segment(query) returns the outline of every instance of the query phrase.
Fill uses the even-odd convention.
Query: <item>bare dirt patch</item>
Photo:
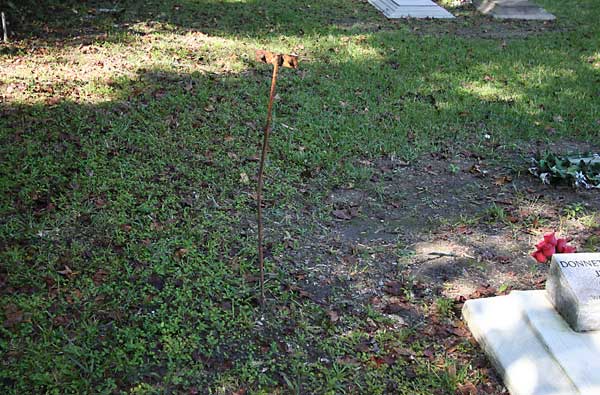
[[[483,393],[504,393],[501,381],[477,347],[464,351],[457,351],[458,339],[470,336],[460,319],[462,303],[467,299],[499,295],[518,289],[538,289],[544,286],[548,266],[536,263],[528,254],[544,232],[555,230],[568,237],[582,250],[597,250],[600,246],[600,196],[598,191],[575,190],[569,186],[546,186],[529,174],[511,169],[528,166],[523,160],[517,161],[518,153],[507,153],[508,163],[494,164],[477,155],[462,151],[423,158],[410,164],[393,158],[359,162],[374,171],[371,180],[360,185],[332,190],[326,202],[330,210],[330,219],[319,223],[296,244],[300,247],[286,252],[287,266],[292,275],[291,281],[304,296],[332,311],[363,317],[365,327],[377,331],[377,325],[368,318],[368,311],[373,308],[394,323],[388,329],[414,328],[416,337],[443,346],[445,355],[477,365],[487,378],[479,389]]]
[[[400,160],[387,158],[376,161],[361,161],[361,165],[373,169],[372,178],[363,185],[331,191],[327,203],[331,209],[331,219],[319,225],[317,234],[313,233],[299,244],[306,246],[294,252],[296,259],[308,263],[313,290],[329,283],[336,283],[344,290],[342,298],[357,301],[383,295],[383,285],[390,280],[427,282],[430,294],[452,298],[471,294],[479,287],[488,285],[506,290],[538,288],[542,286],[547,266],[537,264],[528,255],[534,244],[544,232],[555,229],[565,236],[573,237],[580,249],[592,249],[600,223],[600,197],[597,191],[574,190],[571,186],[546,186],[526,172],[517,172],[500,164],[494,164],[468,151],[440,154],[408,164]],[[330,298],[336,298],[335,293],[327,293]],[[527,163],[521,162],[522,168],[526,169]],[[312,258],[306,258],[309,250]]]

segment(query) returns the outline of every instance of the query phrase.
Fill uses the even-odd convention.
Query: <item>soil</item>
[[[372,168],[373,176],[366,184],[330,191],[327,203],[331,210],[331,218],[316,225],[298,242],[299,248],[290,252],[288,259],[300,271],[308,273],[304,278],[306,289],[323,303],[335,303],[335,299],[349,300],[359,304],[371,298],[385,296],[384,285],[389,280],[424,283],[430,296],[457,298],[469,295],[482,286],[490,286],[496,289],[533,289],[543,287],[548,265],[536,263],[529,254],[543,233],[554,230],[573,238],[572,244],[588,249],[594,248],[600,231],[600,191],[575,190],[571,185],[553,186],[545,185],[527,172],[522,152],[506,154],[507,162],[494,163],[468,151],[437,154],[409,164],[393,157],[374,161],[360,160],[360,165]],[[590,219],[596,223],[583,225],[578,218],[565,219],[565,208],[577,207],[580,213],[597,213]],[[592,148],[573,145],[567,149]],[[511,170],[511,163],[516,163],[517,171]]]
[[[330,310],[364,317],[365,325],[376,327],[366,312],[372,308],[389,317],[394,329],[416,328],[416,339],[424,336],[435,343],[446,346],[451,340],[445,331],[435,331],[437,323],[436,300],[450,300],[454,321],[463,336],[470,336],[460,320],[462,303],[467,299],[505,294],[513,290],[544,288],[548,265],[538,263],[528,255],[545,232],[557,230],[581,250],[600,251],[600,191],[576,190],[568,185],[550,187],[528,173],[525,158],[533,156],[532,152],[508,152],[499,160],[489,160],[467,151],[447,151],[410,163],[394,158],[383,158],[375,161],[361,160],[358,164],[373,169],[372,178],[363,184],[331,190],[325,203],[330,212],[330,218],[306,225],[304,236],[284,253],[278,265],[288,273],[292,285],[306,297]],[[451,355],[458,360],[475,361],[488,378],[478,388],[484,393],[497,394],[508,393],[481,352],[474,350]],[[596,150],[600,147],[564,142],[558,145],[568,152]]]

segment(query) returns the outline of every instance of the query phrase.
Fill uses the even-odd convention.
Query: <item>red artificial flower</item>
[[[556,233],[554,232],[544,234],[543,239],[535,245],[536,249],[531,255],[537,262],[541,263],[545,263],[551,258],[553,254],[558,253],[572,253],[576,251],[576,248],[568,244],[567,239],[565,238],[556,238]]]
[[[555,232],[550,232],[552,233],[548,233],[543,236],[545,242],[551,244],[555,246],[557,244],[557,240],[555,234]]]

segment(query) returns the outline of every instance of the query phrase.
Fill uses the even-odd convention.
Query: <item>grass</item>
[[[409,162],[454,145],[500,159],[508,149],[551,143],[597,141],[600,116],[598,24],[600,5],[592,0],[578,0],[575,5],[553,0],[540,2],[559,17],[555,24],[493,22],[468,11],[455,21],[387,21],[364,1],[137,1],[119,2],[120,15],[98,12],[113,3],[53,3],[43,15],[9,9],[19,36],[0,48],[1,137],[0,272],[4,325],[0,330],[0,392],[7,394],[45,393],[218,394],[454,393],[464,383],[489,380],[469,361],[476,352],[466,339],[457,339],[463,352],[448,356],[444,333],[423,334],[420,327],[402,327],[368,303],[321,303],[297,284],[300,262],[292,262],[288,252],[329,216],[328,192],[366,182],[374,173],[356,162],[393,156]],[[268,305],[263,311],[257,304],[253,183],[271,70],[252,61],[253,48],[299,53],[300,69],[281,71],[266,182]],[[449,300],[437,299],[441,322],[456,322]],[[496,206],[488,214],[501,221],[504,212]],[[567,216],[580,216],[579,206],[570,206]],[[309,256],[316,265],[325,257]]]

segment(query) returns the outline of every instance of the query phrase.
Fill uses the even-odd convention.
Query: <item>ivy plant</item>
[[[589,154],[565,156],[559,156],[554,153],[550,152],[549,153],[539,154],[534,158],[532,158],[532,165],[529,169],[530,173],[539,178],[545,184],[552,184],[569,183],[576,188],[582,188],[589,189],[596,188],[600,189],[600,154]]]

